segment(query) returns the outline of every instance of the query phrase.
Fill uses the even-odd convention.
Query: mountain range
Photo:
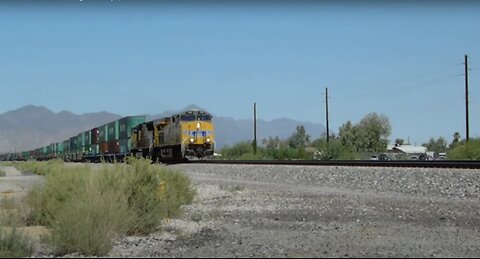
[[[63,111],[56,113],[43,106],[37,106],[29,105],[1,114],[0,115],[0,153],[25,151],[44,146],[55,142],[59,142],[79,133],[118,119],[123,116],[108,112],[88,113],[78,115],[67,111]],[[242,119],[238,120],[228,117],[217,116],[213,113],[213,120],[215,128],[217,150],[227,145],[231,146],[241,141],[251,141],[253,138],[253,119]],[[278,136],[281,139],[286,139],[294,133],[298,125],[303,125],[308,133],[313,139],[317,138],[325,132],[325,127],[320,124],[305,122],[284,118],[281,118],[268,121],[257,119],[257,139],[259,144],[265,138]],[[152,115],[146,114],[147,121],[171,115],[185,110],[196,109],[205,110],[195,105],[190,105],[179,111],[167,111],[160,114]]]

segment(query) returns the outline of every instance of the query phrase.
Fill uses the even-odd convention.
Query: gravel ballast
[[[181,218],[162,223],[164,229],[148,236],[138,237],[128,237],[118,241],[109,256],[120,257],[368,257],[480,257],[480,174],[477,170],[445,169],[335,167],[330,166],[320,167],[257,165],[224,165],[180,164],[167,167],[187,173],[191,177],[198,193],[194,203],[185,207],[185,215]]]

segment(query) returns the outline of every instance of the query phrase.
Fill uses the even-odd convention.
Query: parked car
[[[390,161],[391,159],[385,154],[380,154],[378,158],[378,160],[383,161]]]
[[[418,158],[418,160],[428,161],[433,160],[433,157],[430,156],[426,154],[420,154]]]

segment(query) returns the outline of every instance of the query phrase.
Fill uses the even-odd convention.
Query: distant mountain
[[[38,106],[28,105],[16,110],[10,111],[0,115],[0,152],[23,151],[45,146],[51,143],[62,141],[81,132],[91,129],[95,127],[115,120],[122,117],[118,115],[106,112],[90,113],[79,115],[66,111],[55,113],[43,106]]]
[[[88,130],[120,118],[121,116],[109,112],[89,113],[78,115],[72,113],[68,111],[63,111],[55,113],[43,106],[38,106],[28,105],[16,110],[10,111],[0,115],[0,153],[7,152],[29,150],[47,145],[51,143],[62,141],[81,132]],[[286,139],[294,133],[298,125],[303,125],[308,133],[313,139],[317,138],[326,131],[323,125],[282,118],[269,121],[257,120],[257,138],[259,143],[265,138],[278,136],[281,139]],[[245,119],[238,120],[228,117],[217,117],[213,113],[214,119],[217,148],[221,148],[226,145],[233,145],[241,141],[251,141],[253,138],[253,120]],[[154,115],[146,115],[146,120],[151,120],[171,115],[182,111],[194,109],[205,110],[195,105],[190,105],[179,111],[167,111],[163,113]]]

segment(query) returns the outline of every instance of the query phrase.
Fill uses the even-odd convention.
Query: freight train
[[[78,134],[61,142],[55,143],[33,150],[15,153],[0,154],[0,161],[25,160],[46,160],[59,158],[65,161],[84,162],[115,161],[121,161],[130,156],[148,158],[156,162],[213,158],[215,143],[214,127],[211,114],[205,111],[197,110],[189,110],[167,117],[146,122],[145,116],[129,116],[106,124]]]

